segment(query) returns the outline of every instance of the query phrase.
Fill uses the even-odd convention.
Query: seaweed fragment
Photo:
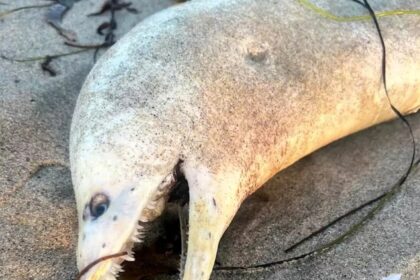
[[[79,50],[58,54],[18,59],[20,58],[11,58],[4,55],[0,55],[0,58],[10,61],[17,62],[44,61],[41,64],[42,71],[49,73],[52,76],[56,76],[57,72],[52,68],[50,64],[55,58],[73,55],[93,49],[94,49],[94,62],[100,49],[112,46],[116,41],[115,31],[117,28],[117,22],[115,18],[115,12],[121,10],[125,10],[131,13],[136,13],[139,11],[132,7],[132,3],[119,0],[106,0],[103,5],[100,11],[89,15],[90,16],[100,15],[108,11],[110,12],[110,20],[99,25],[96,32],[104,37],[103,43],[93,44],[85,44],[77,43],[77,36],[74,31],[65,29],[60,25],[65,14],[72,8],[74,4],[81,0],[50,0],[47,4],[27,6],[17,8],[1,13],[0,14],[0,22],[4,16],[5,16],[18,11],[28,9],[49,7],[46,17],[46,21],[57,31],[59,35],[65,38],[64,44],[71,47],[79,48]],[[0,4],[7,5],[6,3],[0,2]]]
[[[45,71],[49,72],[51,74],[49,70],[51,70],[56,74],[58,73],[51,68],[48,70],[43,68],[50,68],[49,64],[52,60],[60,57],[64,57],[78,54],[90,50],[88,49],[82,49],[80,50],[72,51],[70,52],[51,55],[41,56],[26,58],[21,59],[8,57],[4,55],[0,54],[0,58],[8,61],[15,62],[23,63],[26,62],[43,61],[41,64],[41,68]],[[54,76],[56,75],[51,75]]]
[[[119,0],[106,0],[99,11],[94,13],[89,14],[88,16],[98,16],[103,14],[109,11],[110,13],[110,17],[109,21],[104,22],[99,25],[96,31],[98,34],[104,36],[104,40],[103,43],[94,45],[71,45],[76,47],[91,48],[95,48],[94,59],[96,61],[97,54],[101,48],[106,48],[112,46],[116,41],[116,36],[114,32],[117,28],[117,22],[115,16],[116,11],[125,10],[132,13],[137,13],[138,10],[130,6],[133,4],[130,2],[126,2]]]
[[[60,3],[56,3],[49,8],[46,17],[47,22],[62,36],[67,40],[72,41],[76,41],[77,37],[76,33],[74,31],[68,30],[62,27],[61,25],[62,19],[65,14],[70,8],[70,7]]]
[[[41,67],[43,71],[49,73],[51,77],[52,76],[56,76],[57,74],[57,73],[52,67],[50,64],[52,62],[53,58],[49,56],[46,56],[44,61],[41,63]]]
[[[48,57],[50,57],[53,59],[61,57],[69,56],[81,53],[86,51],[88,50],[84,49],[82,50],[78,50],[65,53],[56,54],[52,55],[41,56],[26,58],[23,59],[13,58],[0,54],[0,58],[13,62],[30,62],[35,61],[44,60]]]
[[[106,35],[102,32],[106,29],[111,28],[111,23],[107,22],[105,22],[101,24],[97,29],[97,33],[100,35]]]
[[[139,11],[136,9],[131,7],[132,3],[130,2],[121,2],[121,0],[108,0],[106,1],[105,1],[100,10],[97,12],[89,14],[88,16],[98,16],[103,14],[108,11],[113,12],[124,9],[130,12],[134,12],[136,13]]]
[[[78,54],[89,50],[91,49],[78,49],[80,50],[71,51],[66,53],[62,53],[51,55],[40,56],[25,58],[20,59],[18,58],[13,58],[0,54],[0,58],[8,61],[22,63],[27,62],[42,61],[41,64],[41,68],[44,72],[48,72],[51,76],[56,76],[58,73],[54,70],[50,64],[53,60],[62,57],[70,56]]]
[[[2,18],[6,16],[14,13],[20,11],[30,9],[37,9],[42,8],[49,7],[55,4],[52,3],[50,3],[46,4],[36,5],[24,6],[16,8],[0,13],[0,18]],[[3,3],[3,5],[8,5],[4,3]]]
[[[110,13],[110,17],[109,21],[104,22],[100,24],[97,28],[96,32],[100,35],[104,36],[104,40],[102,43],[92,44],[83,44],[70,40],[65,41],[64,43],[69,46],[78,48],[87,49],[95,49],[94,56],[94,62],[100,49],[109,47],[116,43],[116,38],[115,31],[117,28],[117,22],[115,16],[116,11],[125,9],[129,12],[134,12],[138,13],[136,9],[131,7],[132,3],[130,2],[123,2],[120,0],[106,0],[99,11],[94,13],[89,14],[88,16],[96,16],[101,15],[109,11]]]

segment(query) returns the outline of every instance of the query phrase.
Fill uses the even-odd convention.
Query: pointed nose
[[[99,258],[88,264],[81,269],[77,280],[111,280],[116,279],[115,276],[119,273],[121,269],[119,264],[123,261],[123,259],[128,257],[126,252],[123,252],[109,255]]]

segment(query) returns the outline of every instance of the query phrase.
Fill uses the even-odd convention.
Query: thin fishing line
[[[372,19],[370,15],[350,16],[338,16],[328,11],[317,6],[308,0],[297,0],[297,2],[306,8],[311,10],[321,16],[328,19],[339,22],[345,22],[366,21]],[[420,10],[410,10],[396,9],[398,10],[393,10],[377,12],[375,14],[377,18],[384,17],[392,16],[411,15],[420,15]]]

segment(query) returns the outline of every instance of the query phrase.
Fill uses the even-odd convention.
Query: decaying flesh
[[[210,277],[220,239],[244,199],[275,174],[311,152],[347,135],[395,117],[381,86],[381,48],[376,30],[369,21],[344,23],[332,21],[309,11],[297,1],[245,0],[216,0],[212,1],[195,1],[166,10],[139,24],[105,54],[90,73],[82,89],[73,118],[70,149],[72,173],[78,209],[80,230],[77,256],[79,269],[104,256],[126,251],[131,252],[134,243],[140,242],[146,233],[139,223],[154,220],[163,210],[168,197],[181,174],[189,184],[189,225],[187,258],[183,273],[183,280],[204,280]],[[420,18],[407,16],[382,19],[381,24],[388,47],[387,61],[389,94],[393,104],[404,114],[417,111],[420,106]],[[114,279],[123,260],[133,260],[130,253],[124,257],[109,259],[93,267],[82,279]],[[366,13],[362,6],[356,5],[352,11]]]

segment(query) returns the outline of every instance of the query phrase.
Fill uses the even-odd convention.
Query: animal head
[[[166,200],[176,181],[176,169],[179,158],[173,145],[162,145],[159,140],[154,141],[155,133],[147,136],[145,130],[152,123],[156,130],[160,126],[144,116],[140,122],[133,119],[131,114],[124,113],[112,122],[97,123],[96,118],[92,118],[90,124],[84,123],[84,118],[87,114],[84,106],[80,105],[76,110],[73,122],[71,142],[71,157],[72,175],[78,208],[79,236],[77,255],[77,263],[80,270],[101,257],[121,252],[128,252],[125,256],[102,262],[91,269],[84,279],[113,279],[120,269],[120,265],[123,260],[133,260],[132,249],[135,242],[141,242],[143,231],[141,224],[153,220],[160,215],[164,208]],[[143,131],[142,136],[137,138],[139,128]]]
[[[105,53],[91,71],[81,91],[73,117],[70,141],[70,156],[72,177],[78,209],[79,237],[77,258],[80,271],[96,260],[109,255],[127,251],[127,256],[108,259],[96,264],[83,276],[82,280],[95,280],[114,279],[123,261],[132,259],[131,252],[134,242],[141,242],[144,231],[138,222],[151,221],[160,214],[177,179],[176,170],[180,170],[188,183],[189,203],[188,251],[183,276],[185,280],[209,279],[220,239],[237,210],[246,192],[239,190],[243,180],[241,168],[231,162],[241,162],[241,155],[235,152],[244,144],[239,140],[231,144],[230,139],[242,139],[235,132],[233,137],[225,137],[225,131],[219,128],[226,120],[217,118],[221,109],[226,111],[229,106],[222,102],[208,105],[201,95],[203,90],[192,75],[186,76],[179,71],[180,65],[177,60],[169,61],[166,53],[161,53],[164,41],[155,39],[155,21],[151,20],[137,26]],[[164,38],[170,42],[178,20],[167,23],[167,19],[176,14],[166,13],[154,18],[162,28],[167,28]],[[188,56],[184,44],[168,44]],[[184,162],[179,166],[181,158]]]

